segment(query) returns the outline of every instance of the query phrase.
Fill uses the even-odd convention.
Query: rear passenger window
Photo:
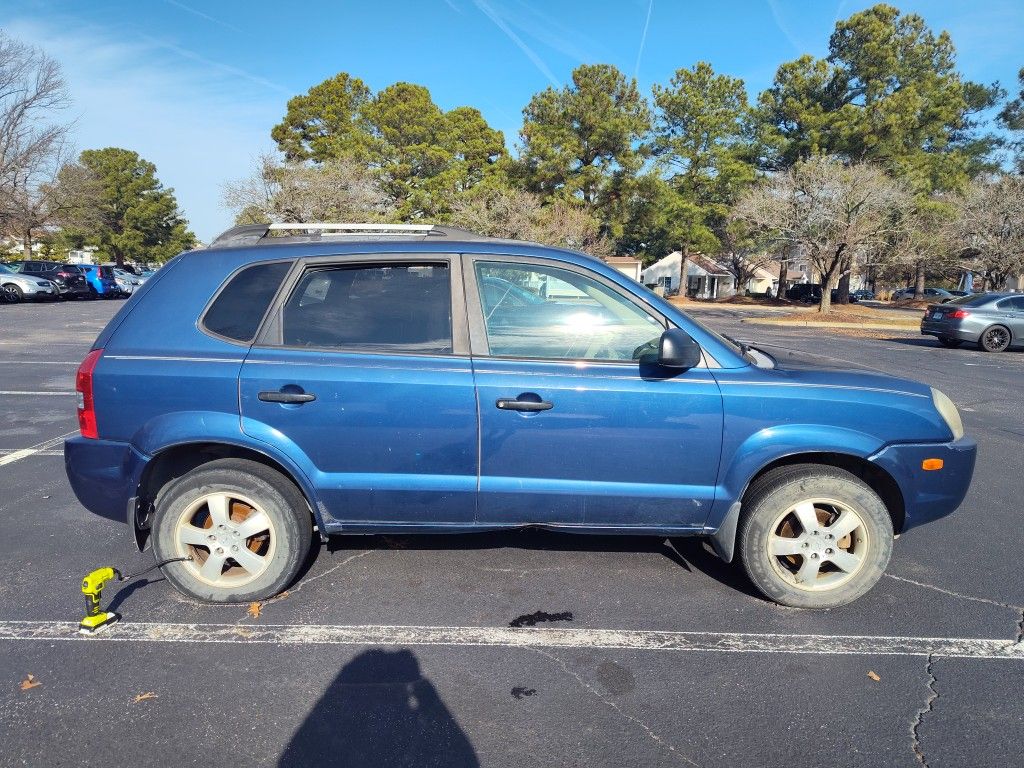
[[[286,262],[252,265],[236,273],[224,287],[206,313],[202,325],[212,333],[238,341],[252,341],[271,301],[291,265]]]
[[[404,263],[335,267],[310,270],[302,278],[286,304],[283,317],[283,343],[287,346],[418,353],[450,353],[452,349],[452,333],[450,279],[448,265],[437,263]]]

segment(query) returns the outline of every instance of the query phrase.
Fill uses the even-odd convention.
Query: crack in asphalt
[[[969,601],[978,602],[1009,610],[1019,614],[1021,618],[1016,625],[1017,638],[1013,641],[1015,645],[1024,642],[1024,606],[1003,602],[989,598],[968,595],[919,581],[886,573],[885,577],[898,581],[933,590],[946,595]]]
[[[676,759],[695,768],[701,768],[699,764],[695,762],[677,750],[675,746],[661,738],[656,732],[640,719],[623,711],[615,702],[588,683],[583,677],[571,669],[562,659],[551,653],[540,648],[528,648],[554,662],[568,675],[576,680],[580,686],[601,702],[613,710],[621,717],[633,723],[643,730],[654,742],[667,751]]]
[[[937,680],[933,670],[934,656],[930,654],[927,659],[925,670],[928,677],[927,687],[929,691],[929,695],[924,705],[916,713],[911,725],[912,749],[919,764],[925,768],[928,768],[928,763],[924,754],[920,739],[920,730],[925,717],[933,711],[934,705],[939,698],[939,694],[936,688]]]

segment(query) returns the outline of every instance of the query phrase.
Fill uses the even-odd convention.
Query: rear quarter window
[[[267,310],[283,279],[291,266],[290,262],[275,262],[249,266],[237,272],[227,281],[203,316],[202,327],[210,333],[240,342],[252,341]]]

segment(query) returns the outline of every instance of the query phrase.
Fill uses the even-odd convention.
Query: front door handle
[[[299,404],[314,401],[316,398],[315,394],[302,392],[278,391],[263,391],[258,393],[258,400],[266,402],[289,404]]]
[[[540,401],[516,399],[498,399],[495,404],[498,409],[507,410],[512,410],[524,412],[537,412],[549,410],[553,407],[553,403],[548,401]]]

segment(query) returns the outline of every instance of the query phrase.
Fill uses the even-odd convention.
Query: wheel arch
[[[895,533],[899,534],[904,526],[906,514],[905,499],[897,481],[885,470],[863,457],[838,451],[805,451],[790,454],[764,463],[749,477],[735,503],[731,505],[717,531],[711,535],[712,545],[718,555],[728,563],[733,559],[737,526],[741,510],[750,488],[758,478],[779,467],[805,464],[827,466],[845,470],[862,480],[880,497],[889,512]]]
[[[249,446],[213,440],[177,443],[166,447],[156,452],[146,464],[141,474],[138,489],[136,523],[137,528],[141,525],[148,531],[153,506],[160,490],[173,480],[197,468],[215,460],[226,458],[246,459],[274,469],[296,486],[306,502],[321,539],[325,538],[322,510],[313,489],[308,480],[297,468],[290,467],[278,458]]]

